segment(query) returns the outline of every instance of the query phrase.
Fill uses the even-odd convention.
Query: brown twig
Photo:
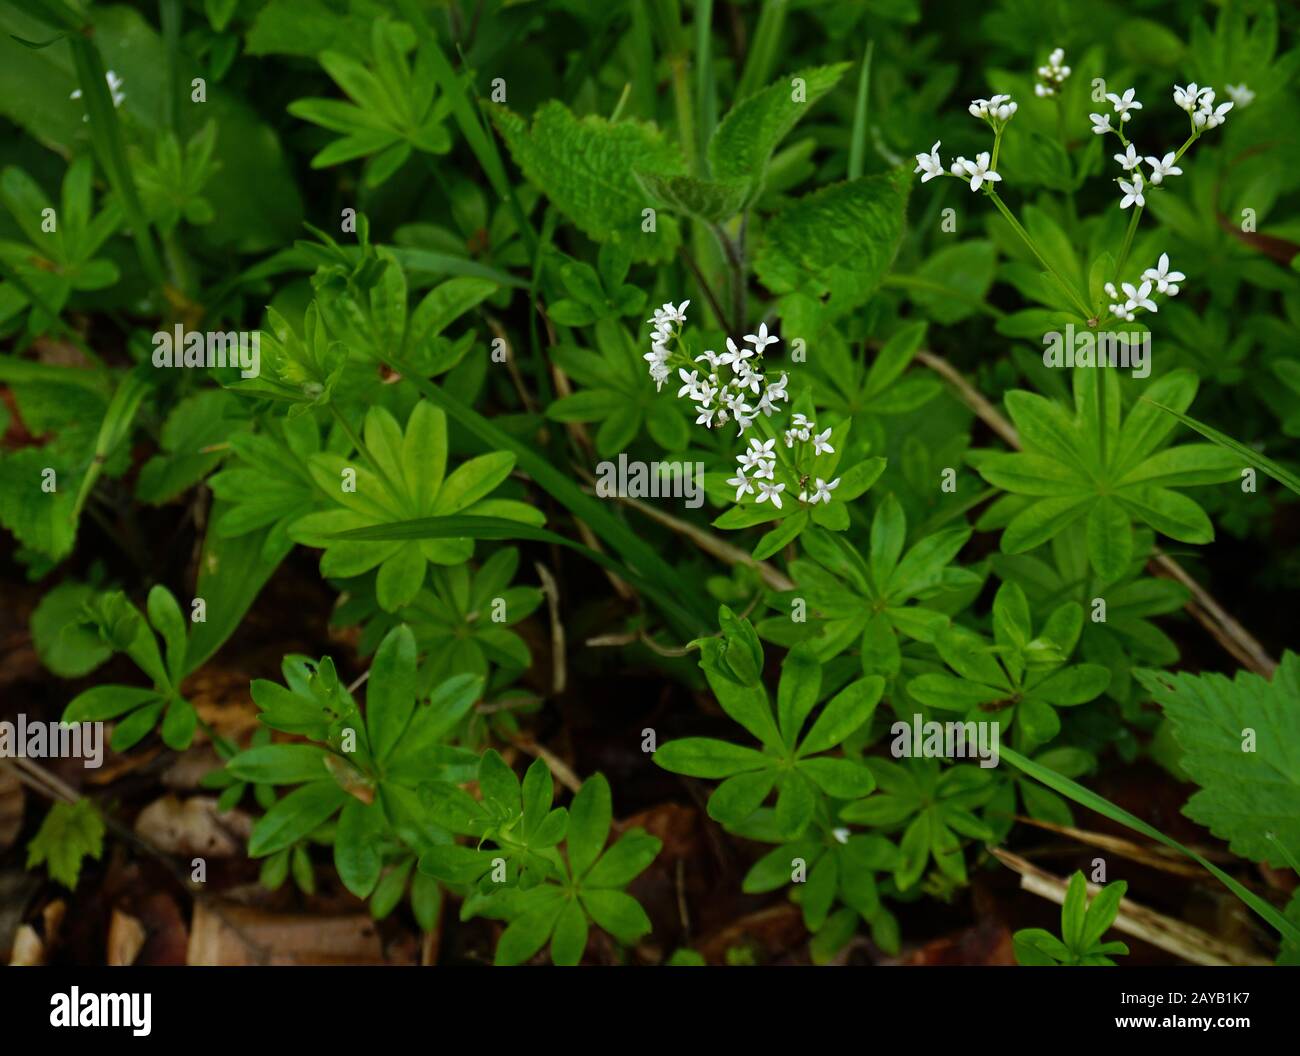
[[[1114,928],[1193,963],[1202,965],[1263,966],[1273,962],[1240,948],[1230,945],[1199,929],[1154,911],[1125,897],[1120,902]],[[1039,868],[1022,857],[998,848],[990,848],[992,854],[1005,865],[1020,875],[1022,889],[1063,905],[1069,882]],[[1097,884],[1087,884],[1089,895],[1094,897],[1102,890]]]

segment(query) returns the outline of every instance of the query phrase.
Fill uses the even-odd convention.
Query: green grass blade
[[[138,196],[126,154],[123,133],[105,78],[105,69],[100,52],[90,36],[74,35],[69,39],[79,82],[88,113],[90,134],[97,155],[110,184],[121,199],[143,269],[160,291],[166,283],[164,274],[147,219]]]
[[[864,175],[870,78],[874,44],[873,40],[867,43],[861,65],[851,137],[848,171],[849,180],[856,179]]]
[[[138,370],[133,370],[125,375],[112,396],[99,429],[93,458],[82,481],[74,506],[73,517],[79,516],[82,509],[108,458],[122,441],[128,436],[142,401],[149,389]]]
[[[1231,437],[1183,413],[1156,402],[1148,400],[1153,405],[1178,419],[1178,420],[1214,443],[1240,456],[1243,460],[1280,483],[1294,493],[1300,495],[1300,477]]]
[[[763,5],[733,102],[733,106],[756,92],[770,81],[780,47],[782,34],[789,5],[788,0],[768,0]]]
[[[1029,776],[1075,802],[1189,857],[1211,873],[1233,892],[1238,898],[1292,943],[1300,942],[1300,929],[1286,919],[1277,909],[1195,852],[1099,795],[1057,772],[1004,747],[1001,751],[1001,757]]]
[[[453,114],[462,133],[497,195],[509,205],[517,226],[529,249],[530,257],[535,251],[538,238],[520,204],[508,177],[495,140],[480,121],[478,110],[466,94],[465,87],[448,60],[433,30],[416,0],[395,0],[402,17],[413,27],[422,46],[428,49],[440,90],[450,101]]]
[[[555,532],[503,518],[462,515],[422,518],[371,526],[335,533],[335,537],[358,540],[405,541],[441,538],[465,538],[503,540],[526,540],[563,546],[578,553],[638,587],[668,614],[688,625],[694,625],[696,616],[682,607],[669,595],[619,561]]]

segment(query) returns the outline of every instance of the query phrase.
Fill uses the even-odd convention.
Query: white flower
[[[824,453],[834,453],[834,448],[828,443],[832,430],[828,427],[825,431],[813,437],[814,451],[815,456]]]
[[[706,361],[709,365],[712,371],[716,371],[720,365],[719,358],[712,350],[706,350],[702,355],[695,357],[695,362]]]
[[[769,336],[767,328],[765,323],[761,323],[757,335],[745,335],[744,340],[753,344],[757,353],[761,355],[767,345],[779,343],[779,339],[774,336]]]
[[[718,365],[723,366],[729,364],[733,366],[733,371],[739,372],[735,365],[754,355],[753,349],[738,347],[729,336],[726,342],[728,351],[718,357]]]
[[[1157,292],[1171,296],[1175,296],[1179,291],[1178,283],[1184,281],[1186,277],[1183,273],[1169,270],[1169,259],[1167,253],[1162,253],[1156,267],[1149,268],[1141,274],[1142,279],[1151,281],[1155,283]]]
[[[1182,175],[1182,170],[1175,165],[1176,156],[1174,152],[1168,152],[1160,159],[1149,156],[1144,159],[1151,168],[1150,184],[1159,185],[1166,175]]]
[[[1200,95],[1209,90],[1200,88],[1192,81],[1185,88],[1175,85],[1173,95],[1176,105],[1190,113],[1197,107]]]
[[[712,428],[713,424],[713,417],[717,412],[717,408],[710,408],[705,404],[700,405],[700,412],[695,421],[697,425],[703,424],[708,428]]]
[[[1109,311],[1117,318],[1129,321],[1133,321],[1134,315],[1130,307],[1122,303],[1109,304]]]
[[[782,400],[788,399],[786,388],[788,381],[787,373],[782,372],[780,380],[774,383],[768,383],[760,400],[759,408],[766,416],[770,416],[775,409],[775,404]]]
[[[752,394],[757,395],[763,382],[763,375],[751,369],[747,363],[741,361],[733,366],[737,373],[737,377],[735,383],[740,390],[749,389]]]
[[[743,469],[738,468],[734,477],[726,481],[727,484],[737,488],[735,502],[739,503],[743,495],[748,494],[754,494],[754,489],[752,483],[745,477]]]
[[[928,154],[923,153],[915,155],[917,163],[914,173],[925,173],[920,180],[923,184],[936,177],[944,174],[943,165],[937,152],[941,141],[936,141]]]
[[[983,99],[975,99],[969,105],[968,110],[974,117],[987,118],[989,115],[989,100]]]
[[[774,460],[773,449],[775,445],[775,440],[769,440],[764,443],[752,438],[749,442],[749,448],[738,456],[738,463],[744,468],[749,469],[760,465],[770,459]]]
[[[835,489],[840,483],[840,478],[833,479],[829,484],[820,478],[817,478],[815,488],[811,498],[807,500],[811,505],[820,502],[827,504],[831,501],[831,491]]]
[[[1117,300],[1119,296],[1118,292],[1113,282],[1106,282],[1104,285],[1104,291],[1112,300]]]
[[[965,171],[965,176],[969,178],[971,191],[977,191],[984,182],[997,182],[1001,181],[1000,175],[987,169],[990,163],[990,154],[986,152],[981,152],[973,163],[963,159],[963,167]]]
[[[1143,281],[1140,287],[1136,287],[1132,284],[1122,282],[1121,287],[1127,298],[1125,306],[1126,310],[1131,313],[1135,308],[1141,307],[1153,312],[1159,311],[1157,305],[1150,299],[1151,287],[1151,282]]]
[[[1236,105],[1243,108],[1249,105],[1254,99],[1256,94],[1252,89],[1251,91],[1244,82],[1238,85],[1225,85],[1225,91]]]
[[[793,430],[787,430],[784,434],[785,443],[787,448],[792,448],[797,438],[797,433]]]
[[[758,485],[760,493],[756,502],[761,503],[770,499],[774,507],[778,509],[782,509],[782,502],[780,498],[780,494],[785,488],[785,483],[775,484],[775,485],[760,481]]]
[[[1142,104],[1134,99],[1135,89],[1129,87],[1122,96],[1112,93],[1107,93],[1106,97],[1112,104],[1115,113],[1119,114],[1122,123],[1131,119],[1129,111],[1142,109]]]
[[[1090,113],[1089,117],[1093,124],[1091,131],[1095,134],[1100,135],[1112,131],[1110,124],[1111,114],[1106,114]]]
[[[1130,143],[1127,148],[1126,153],[1114,155],[1114,160],[1118,163],[1126,170],[1130,171],[1137,167],[1141,162],[1141,158],[1136,152],[1134,145]]]
[[[792,417],[792,425],[796,427],[802,427],[815,426],[811,420],[807,419],[805,415],[800,412],[796,412]]]
[[[1142,208],[1145,204],[1143,193],[1143,179],[1140,172],[1134,172],[1132,183],[1120,180],[1119,185],[1124,194],[1120,205],[1121,209],[1126,209],[1135,203]]]
[[[700,381],[698,377],[698,371],[692,371],[688,374],[684,368],[679,368],[678,373],[680,379],[683,383],[676,396],[680,398],[684,395],[689,395],[692,400],[698,400]]]
[[[741,403],[733,407],[733,412],[735,420],[739,427],[737,435],[742,435],[752,424],[757,413],[756,409],[745,404]]]
[[[1211,92],[1208,100],[1202,102],[1202,107],[1193,116],[1193,122],[1196,127],[1214,128],[1224,123],[1226,115],[1233,107],[1234,103],[1230,101],[1213,109],[1213,93]]]
[[[850,834],[850,830],[846,827],[838,827],[832,830],[832,834],[839,843],[843,844],[847,844]]]

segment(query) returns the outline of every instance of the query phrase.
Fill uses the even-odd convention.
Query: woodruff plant
[[[68,691],[66,718],[113,721],[116,751],[214,749],[226,765],[199,784],[257,816],[249,848],[270,888],[292,876],[308,910],[327,862],[373,915],[455,932],[445,896],[479,924],[444,944],[501,962],[661,959],[699,921],[695,861],[679,859],[678,913],[664,913],[658,837],[614,820],[614,804],[669,827],[697,804],[673,773],[712,782],[706,809],[742,860],[743,892],[794,900],[817,962],[859,955],[859,928],[890,955],[926,934],[900,925],[898,906],[932,896],[969,915],[976,871],[1003,868],[986,846],[1035,839],[1020,817],[1070,827],[1077,804],[1170,842],[1080,783],[1144,757],[1200,787],[1186,811],[1244,858],[1280,869],[1300,860],[1286,769],[1296,657],[1273,658],[1243,627],[1272,607],[1229,621],[1208,591],[1229,579],[1256,597],[1300,575],[1275,533],[1288,517],[1269,481],[1293,490],[1300,403],[1292,170],[1276,132],[1300,120],[1275,9],[1237,4],[1165,28],[1072,18],[1066,2],[990,0],[976,30],[906,22],[902,4],[737,5],[733,32],[712,3],[474,5],[317,5],[309,34],[288,0],[197,5],[107,8],[36,1],[0,6],[0,68],[18,70],[19,101],[0,77],[0,111],[22,131],[18,163],[0,173],[0,335],[0,521],[16,540],[11,563],[34,581],[58,573],[30,621],[37,656],[61,677],[87,678],[120,651],[137,665]],[[152,771],[122,766],[134,781],[47,812],[28,853],[66,887],[121,829],[113,815]],[[587,489],[591,456],[702,465],[712,518]],[[234,655],[262,665],[247,636],[285,655],[280,678],[252,683],[260,732],[238,746],[203,720],[204,676]],[[261,370],[152,369],[151,333],[258,334]],[[1021,959],[1103,963],[1108,947],[1072,885],[1061,938],[1018,935]],[[649,764],[630,714],[650,684],[679,733],[657,749],[658,778],[630,782],[629,767]],[[991,96],[968,107],[992,139],[939,154],[976,125],[940,112],[960,72],[993,63]],[[1232,869],[1201,863],[1284,937],[1283,960],[1300,948],[1300,898],[1283,912]],[[996,766],[903,737],[896,723],[999,738]],[[1175,61],[1189,129],[1166,142],[1146,71]],[[1202,625],[1255,674],[1174,673],[1181,654],[1209,673]],[[714,701],[744,732],[703,737]],[[1268,553],[1268,577],[1247,582],[1243,554]],[[325,633],[327,609],[333,659],[299,655]],[[915,128],[943,128],[913,166]],[[635,686],[607,694],[600,658]],[[1070,35],[1049,53],[1042,26]],[[1119,900],[1115,880],[1092,908]]]

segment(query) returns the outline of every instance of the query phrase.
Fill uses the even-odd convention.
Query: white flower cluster
[[[971,190],[976,191],[985,183],[1001,182],[1001,176],[990,168],[991,163],[989,152],[980,152],[973,162],[960,156],[955,159],[950,168],[951,174],[964,181],[969,181]],[[930,152],[914,155],[918,164],[914,172],[923,173],[921,182],[925,183],[934,178],[946,174],[938,152],[940,141],[936,141]]]
[[[1224,122],[1226,115],[1235,105],[1233,101],[1214,106],[1215,92],[1211,87],[1200,88],[1193,81],[1185,87],[1175,86],[1173,96],[1177,105],[1190,114],[1195,129],[1219,127]]]
[[[1058,47],[1052,51],[1046,65],[1038,67],[1037,74],[1040,82],[1035,84],[1035,94],[1039,97],[1049,97],[1055,95],[1063,83],[1070,75],[1071,69],[1068,65],[1064,65],[1064,50]]]
[[[1189,114],[1193,131],[1187,143],[1178,152],[1170,151],[1160,157],[1140,155],[1124,135],[1123,124],[1131,119],[1131,111],[1142,109],[1142,104],[1134,98],[1134,89],[1130,88],[1121,95],[1110,93],[1106,96],[1120,120],[1119,126],[1111,127],[1111,114],[1091,113],[1092,133],[1101,135],[1114,131],[1127,150],[1113,156],[1129,176],[1117,179],[1122,195],[1119,208],[1126,209],[1134,205],[1140,208],[1146,205],[1145,191],[1148,186],[1159,186],[1166,177],[1183,174],[1177,162],[1190,143],[1204,131],[1223,124],[1227,113],[1234,105],[1233,101],[1214,106],[1215,93],[1212,88],[1202,88],[1191,82],[1185,87],[1174,85],[1173,98],[1177,105]],[[1150,175],[1145,175],[1141,168],[1143,162],[1150,167]]]
[[[739,503],[744,495],[757,493],[757,504],[770,501],[777,510],[782,508],[781,494],[785,489],[785,483],[775,483],[776,454],[774,438],[763,442],[751,438],[748,449],[738,455],[735,476],[727,481],[728,485],[736,487],[735,501]],[[798,496],[800,501],[812,505],[831,502],[831,492],[840,485],[840,477],[829,482],[817,477],[811,496],[806,486],[806,478],[801,481],[802,488]],[[792,432],[806,442],[816,426],[799,413],[794,418],[795,430],[787,431],[786,438],[787,447],[792,446]],[[827,441],[831,432],[829,428],[815,439],[814,454],[834,451]]]
[[[685,310],[690,303],[688,299],[676,307],[670,302],[666,303],[660,308],[654,310],[652,319],[646,321],[653,323],[652,350],[642,357],[649,363],[649,374],[659,390],[670,375],[667,363],[670,352],[668,346],[669,342],[679,336],[686,319]]]
[[[678,375],[683,384],[676,396],[687,396],[698,405],[696,423],[710,428],[735,420],[742,435],[759,414],[770,417],[780,402],[787,399],[788,375],[783,371],[778,381],[772,382],[749,361],[757,355],[761,356],[768,345],[779,343],[779,339],[769,334],[765,323],[760,325],[757,334],[746,335],[743,340],[755,347],[738,346],[729,336],[726,340],[727,350],[720,355],[708,349],[694,361],[707,363],[707,374],[702,378],[699,369],[688,370],[679,366]],[[729,366],[732,376],[724,381],[718,373]]]
[[[1139,307],[1155,313],[1159,309],[1151,297],[1152,291],[1171,297],[1176,296],[1180,288],[1177,284],[1185,280],[1186,276],[1180,272],[1170,270],[1168,253],[1162,253],[1156,266],[1144,270],[1139,286],[1128,283],[1119,284],[1125,298],[1120,300],[1120,292],[1113,283],[1107,282],[1104,287],[1106,294],[1115,302],[1108,306],[1110,313],[1118,319],[1132,322]]]
[[[990,152],[980,152],[973,161],[961,156],[955,159],[947,171],[938,153],[940,141],[936,141],[929,152],[915,155],[917,166],[913,171],[922,174],[922,184],[939,176],[950,174],[970,184],[971,191],[978,191],[982,185],[1000,182],[1002,178],[993,168]],[[989,99],[975,99],[967,108],[972,115],[986,120],[993,129],[996,135],[1000,135],[1006,124],[1019,108],[1009,95],[995,95]]]

